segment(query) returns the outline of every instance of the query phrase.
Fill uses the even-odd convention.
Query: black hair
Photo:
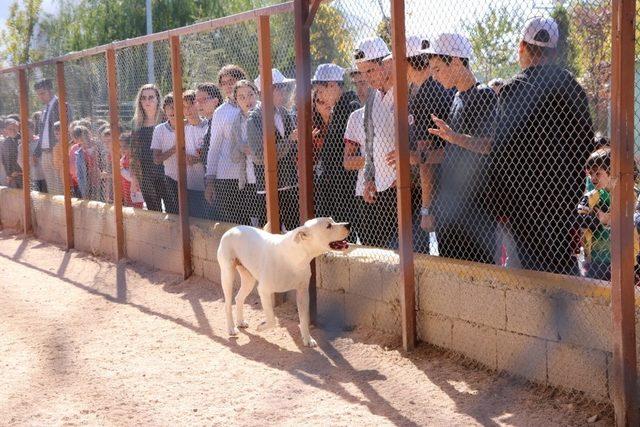
[[[38,81],[34,84],[34,90],[44,89],[51,90],[53,89],[53,84],[51,79],[49,79],[45,78]]]
[[[199,91],[206,92],[208,96],[214,99],[218,99],[220,105],[224,102],[223,97],[218,87],[213,83],[209,82],[205,82],[197,85],[196,89]]]
[[[414,69],[418,71],[421,71],[427,68],[429,64],[429,59],[428,55],[424,54],[419,54],[421,55],[412,56],[407,58],[408,65],[412,67]]]
[[[454,58],[453,56],[445,55],[430,55],[430,57],[435,57],[440,59],[448,66],[450,66]],[[463,66],[468,68],[469,66],[469,58],[463,58],[457,57],[461,61]]]
[[[591,154],[587,160],[586,165],[586,169],[591,172],[594,172],[601,168],[605,170],[609,175],[611,170],[611,150],[608,146],[595,151]]]
[[[523,40],[524,46],[531,56],[535,58],[541,58],[550,59],[554,58],[557,52],[557,49],[535,45],[527,42]]]

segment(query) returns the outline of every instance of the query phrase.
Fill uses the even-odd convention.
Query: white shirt
[[[396,171],[394,166],[387,164],[386,157],[388,153],[395,150],[394,96],[393,88],[383,95],[379,90],[375,90],[371,118],[374,127],[373,154],[375,169],[375,183],[377,192],[381,192],[386,190],[392,186],[396,179]]]
[[[204,120],[197,125],[185,124],[185,151],[187,155],[198,156],[198,150],[202,148],[204,137],[207,131],[207,122]],[[168,121],[156,126],[154,130],[151,145],[151,149],[160,150],[164,153],[175,147],[175,131],[170,126]],[[201,162],[193,165],[187,165],[187,186],[188,190],[204,191],[204,166]],[[163,162],[164,165],[165,175],[176,181],[178,180],[177,156],[174,154]]]
[[[255,168],[252,155],[248,155],[246,159],[246,168],[247,184],[256,184]],[[243,141],[247,141],[247,120],[243,120],[241,124],[241,137]]]
[[[239,179],[242,173],[242,164],[233,162],[231,156],[231,128],[240,111],[238,107],[227,101],[214,111],[211,121],[211,135],[209,152],[207,154],[207,165],[206,176],[218,179]]]
[[[364,107],[351,112],[345,130],[344,139],[358,143],[360,146],[360,152],[364,154],[365,146],[365,141],[366,137],[364,129]],[[364,168],[360,168],[358,172],[355,190],[355,195],[362,197],[364,192]]]
[[[47,105],[47,106],[44,112],[43,123],[43,129],[41,145],[41,149],[49,149],[50,147],[49,127],[50,115],[53,104],[57,100],[57,96],[54,95]]]

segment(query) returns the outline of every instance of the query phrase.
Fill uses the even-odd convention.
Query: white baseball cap
[[[279,84],[287,84],[295,82],[295,79],[286,78],[277,68],[272,68],[272,85]],[[254,81],[254,83],[259,90],[261,90],[261,78],[259,74],[258,76]]]
[[[530,44],[548,48],[556,48],[558,43],[559,35],[559,31],[558,26],[555,20],[551,18],[536,17],[527,21],[522,32],[522,40]]]
[[[473,49],[469,40],[464,35],[453,33],[440,33],[433,41],[425,43],[427,49],[422,49],[423,54],[424,53],[435,55],[441,55],[468,59],[473,57]]]
[[[429,47],[430,43],[428,39],[424,37],[415,35],[410,36],[406,37],[406,57],[408,58],[425,54],[425,50]],[[393,58],[393,54],[389,54],[387,58]]]
[[[385,58],[391,53],[386,43],[379,37],[371,37],[373,38],[368,38],[361,41],[354,53],[354,59],[356,63],[364,62],[377,59]]]
[[[317,68],[315,73],[312,79],[312,83],[321,82],[344,82],[344,77],[345,69],[335,64],[329,63],[327,64],[320,64]]]

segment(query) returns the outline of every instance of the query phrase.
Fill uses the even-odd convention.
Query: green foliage
[[[578,50],[575,44],[575,40],[571,36],[571,25],[568,10],[562,5],[558,5],[551,14],[551,17],[557,22],[559,29],[558,56],[558,63],[569,70],[576,75],[579,74],[580,67],[578,61]]]
[[[521,16],[507,7],[495,8],[491,7],[486,14],[473,23],[465,25],[475,56],[473,64],[474,69],[485,81],[496,77],[509,78],[518,71],[517,57],[517,50],[518,34],[523,24]]]
[[[336,63],[345,67],[350,66],[350,56],[353,49],[353,40],[347,28],[347,23],[343,14],[333,6],[322,4],[318,10],[311,29],[310,42],[310,48],[312,61],[316,64],[325,63]]]
[[[376,35],[383,39],[387,45],[387,46],[391,46],[392,42],[391,24],[391,20],[388,16],[383,16],[383,17],[376,27]]]
[[[20,2],[16,0],[10,5],[9,12],[9,16],[5,24],[5,28],[0,33],[0,45],[3,49],[0,53],[0,59],[14,65],[18,64],[27,63],[34,59],[40,59],[39,53],[31,51],[32,40],[34,35],[34,31],[39,18],[42,0],[24,0],[24,2]]]

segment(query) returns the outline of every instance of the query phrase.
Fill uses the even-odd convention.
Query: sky
[[[5,22],[8,16],[9,12],[9,7],[15,0],[0,0],[0,29],[4,28]],[[42,7],[44,11],[51,13],[55,10],[54,4],[54,0],[43,0]]]

